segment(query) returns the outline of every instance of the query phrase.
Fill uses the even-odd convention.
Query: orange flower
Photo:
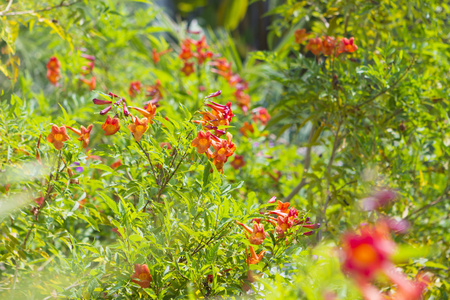
[[[122,163],[120,159],[118,159],[118,160],[113,163],[112,163],[110,167],[113,169],[115,169],[122,165]]]
[[[268,235],[264,230],[264,225],[262,224],[254,223],[252,228],[240,222],[236,223],[241,226],[247,231],[246,235],[250,243],[251,244],[256,245],[260,245]],[[247,234],[248,232],[250,235],[249,237]]]
[[[278,201],[277,204],[277,206],[275,210],[268,212],[268,214],[275,214],[281,216],[287,216],[289,213],[289,209],[290,203],[288,202],[284,203],[280,201]]]
[[[85,198],[79,201],[78,200],[79,207],[77,208],[81,210],[83,208],[87,201],[87,198]]]
[[[133,274],[131,276],[131,281],[141,286],[141,288],[147,288],[149,287],[151,282],[152,282],[152,277],[146,264],[141,265],[139,264],[135,264],[134,268],[135,270]]]
[[[260,107],[260,108],[255,109],[253,117],[253,121],[256,122],[259,120],[262,123],[260,124],[266,125],[268,121],[269,121],[271,117],[270,115],[265,108]]]
[[[212,57],[213,55],[214,54],[210,51],[199,51],[193,55],[197,58],[197,63],[200,65],[204,63],[205,60]]]
[[[49,60],[46,66],[47,68],[47,78],[50,82],[51,83],[56,86],[58,84],[57,83],[61,77],[60,74],[60,68],[61,66],[59,60],[54,56],[52,56]]]
[[[212,145],[215,150],[212,157],[214,160],[226,162],[229,156],[233,155],[234,151],[236,150],[236,146],[232,141],[232,135],[228,131],[227,136],[227,140],[222,140],[222,139],[218,142],[212,141]]]
[[[321,39],[317,37],[318,38],[311,38],[308,43],[306,47],[306,50],[308,50],[312,52],[313,54],[317,56],[320,55],[320,54],[322,50],[322,43]]]
[[[215,67],[220,71],[225,72],[225,73],[231,70],[231,63],[230,63],[225,59],[227,58],[218,58],[220,59],[216,59],[212,62],[209,64]]]
[[[213,163],[217,169],[220,173],[223,173],[223,169],[225,161],[217,160],[218,159],[213,159]],[[207,155],[208,157],[208,154]]]
[[[229,102],[225,105],[219,104],[212,101],[210,101],[212,102],[205,105],[213,109],[212,113],[216,116],[219,121],[220,125],[224,125],[228,126],[230,124],[231,118],[235,115],[232,113],[231,106],[231,102]]]
[[[50,133],[47,137],[47,141],[51,143],[53,143],[54,147],[58,150],[61,150],[64,142],[70,139],[71,138],[67,135],[66,128],[64,125],[60,127],[56,126],[58,125],[53,125]]]
[[[69,126],[67,126],[65,127],[71,130],[75,133],[80,136],[77,140],[82,141],[82,147],[85,148],[88,146],[90,137],[90,134],[93,127],[92,123],[91,125],[89,125],[87,129],[83,126],[81,126],[80,130],[78,130]]]
[[[311,33],[306,33],[306,29],[297,29],[294,34],[295,38],[295,43],[300,44],[304,42],[310,34]]]
[[[139,81],[134,81],[130,83],[129,91],[129,95],[132,97],[134,97],[141,92],[141,82]]]
[[[181,45],[181,53],[179,55],[180,58],[185,61],[191,58],[193,55],[192,50],[191,52],[190,42]]]
[[[291,219],[287,216],[278,216],[277,220],[276,218],[277,225],[275,230],[277,234],[281,237],[284,237],[285,232],[294,225]]]
[[[139,119],[138,117],[132,116],[133,124],[129,124],[128,128],[133,134],[136,141],[139,142],[145,132],[148,128],[148,122],[147,118],[143,117],[145,118]]]
[[[242,155],[236,155],[233,161],[232,163],[231,161],[231,165],[234,169],[238,170],[236,169],[242,168],[245,164],[245,162]]]
[[[108,115],[106,120],[104,124],[103,123],[102,128],[105,132],[106,137],[107,136],[115,134],[120,128],[119,121],[120,120],[116,117],[115,117],[111,119],[109,115]]]
[[[248,109],[250,105],[250,96],[242,91],[243,90],[236,90],[234,93],[237,103],[238,106],[242,108],[245,113]]]
[[[245,136],[247,137],[249,132],[252,133],[254,132],[254,129],[253,124],[252,124],[248,122],[244,122],[243,126],[241,127],[239,131]]]
[[[160,56],[161,56],[167,53],[172,51],[172,49],[167,49],[163,51],[158,53],[156,49],[152,49],[152,58],[155,64],[159,62],[160,60]]]
[[[162,99],[162,94],[160,89],[161,85],[160,80],[156,80],[156,81],[155,85],[146,87],[146,95],[147,97],[151,97],[155,100],[159,100]]]
[[[147,109],[144,109],[136,107],[128,107],[137,111],[143,115],[148,120],[149,124],[153,124],[153,123],[152,119],[154,118],[156,111],[156,106],[149,102],[146,108]]]
[[[365,226],[361,228],[361,233],[348,233],[343,236],[342,252],[343,262],[343,269],[347,272],[358,278],[371,279],[377,273],[384,270],[391,265],[391,256],[395,250],[395,244],[389,236],[388,228],[385,223],[379,223],[375,226]]]
[[[338,54],[343,53],[351,53],[355,52],[358,48],[355,44],[354,46],[354,39],[353,37],[349,39],[345,38],[342,38],[340,42],[338,50]]]
[[[85,84],[88,85],[88,86],[90,90],[94,90],[96,86],[96,79],[94,76],[89,80],[85,78],[81,78],[80,80]]]
[[[51,71],[59,72],[61,65],[58,59],[54,56],[52,56],[49,60],[46,66],[48,70],[53,70]]]
[[[262,259],[266,251],[262,251],[257,255],[253,247],[251,246],[249,246],[250,256],[247,261],[249,265],[250,264],[255,264],[259,263]]]
[[[336,41],[334,37],[327,36],[322,38],[322,42],[323,52],[324,55],[333,55],[335,51],[336,45]]]
[[[211,145],[212,141],[211,140],[211,134],[210,132],[206,132],[200,131],[199,133],[198,131],[198,136],[191,142],[191,146],[195,147],[197,148],[197,152],[200,154],[207,152],[207,151]]]
[[[180,70],[187,76],[188,76],[193,73],[195,72],[194,65],[194,63],[190,63],[186,62],[185,63],[182,69]]]
[[[47,78],[50,82],[51,83],[56,86],[57,84],[57,83],[61,77],[59,71],[57,72],[51,70],[47,70]]]

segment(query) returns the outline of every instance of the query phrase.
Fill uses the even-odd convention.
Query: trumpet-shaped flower
[[[160,79],[156,80],[155,85],[150,86],[146,87],[146,96],[149,97],[153,98],[153,100],[157,100],[155,101],[162,99],[161,84]],[[151,103],[154,104],[156,103]]]
[[[78,140],[81,141],[82,141],[82,147],[85,148],[88,146],[90,137],[91,129],[92,131],[93,125],[91,123],[88,127],[88,128],[83,127],[85,126],[81,126],[80,130],[67,126],[65,127],[71,130],[79,136]]]
[[[46,66],[48,70],[59,71],[59,69],[61,66],[61,65],[58,59],[54,56],[52,56],[49,60]]]
[[[253,124],[248,122],[244,122],[243,126],[238,130],[243,134],[243,135],[247,137],[249,133],[253,133],[254,132],[254,128]]]
[[[146,264],[141,265],[139,264],[135,264],[134,268],[134,272],[131,276],[131,281],[137,284],[143,288],[147,288],[149,287],[151,282],[152,282],[152,277]]]
[[[255,109],[253,117],[253,121],[256,122],[259,120],[262,123],[260,124],[266,125],[268,121],[269,121],[271,117],[270,115],[265,108],[261,107],[257,109]]]
[[[143,117],[145,118],[140,119],[134,116],[132,117],[133,123],[134,124],[129,124],[128,128],[133,134],[136,141],[139,142],[145,132],[148,128],[148,122],[147,118]]]
[[[295,43],[300,44],[307,40],[307,38],[310,34],[311,33],[306,33],[306,29],[302,28],[304,29],[297,29],[294,34],[295,39]]]
[[[232,117],[234,116],[231,109],[231,102],[229,102],[225,105],[223,105],[210,101],[212,102],[205,105],[213,109],[213,113],[219,120],[221,125],[229,125]]]
[[[338,54],[343,53],[351,53],[355,52],[358,48],[354,43],[354,39],[353,37],[349,39],[345,38],[342,38],[340,42],[338,50]]]
[[[218,69],[218,70],[223,72],[227,72],[231,70],[231,63],[228,62],[226,58],[218,58],[220,59],[216,59],[212,62],[209,64],[211,65]]]
[[[234,169],[238,170],[237,169],[241,168],[245,165],[245,161],[242,155],[236,155],[234,159],[231,163],[231,165]]]
[[[249,265],[251,264],[255,264],[259,263],[262,259],[266,251],[262,251],[257,255],[253,247],[251,246],[249,246],[250,256],[249,256],[247,261]]]
[[[244,91],[240,89],[238,89],[233,93],[236,99],[237,105],[245,112],[247,112],[250,105],[250,96],[246,93],[242,92]]]
[[[141,88],[142,86],[140,81],[134,81],[130,83],[129,91],[128,92],[130,96],[130,97],[134,97],[141,92]]]
[[[58,127],[57,125],[53,125],[50,133],[47,137],[47,141],[51,143],[53,143],[54,147],[58,150],[61,150],[64,142],[70,139],[70,138],[67,134],[65,126]]]
[[[57,71],[47,70],[47,78],[53,85],[57,85],[58,81],[60,80],[61,76],[59,72],[60,71]]]
[[[156,49],[152,49],[152,58],[155,64],[159,62],[160,61],[160,57],[163,55],[172,51],[173,50],[169,48],[169,49],[164,50],[164,51],[159,52],[158,53]]]
[[[200,154],[207,152],[207,151],[211,145],[211,134],[210,132],[206,132],[200,131],[195,139],[191,142],[191,146],[195,147],[197,148],[197,152]]]
[[[181,53],[179,55],[180,58],[185,61],[189,60],[192,56],[193,58],[193,54],[191,50],[190,41],[188,44],[187,42],[181,45]]]
[[[186,62],[185,63],[182,69],[180,70],[187,76],[188,76],[195,72],[194,65],[194,63],[190,63]]]
[[[149,124],[151,124],[153,123],[152,119],[154,118],[156,111],[156,106],[149,102],[145,109],[140,108],[136,107],[129,107],[129,108],[137,111],[143,115],[148,120]]]
[[[281,216],[286,216],[288,215],[290,210],[289,209],[290,203],[288,202],[284,203],[280,201],[278,201],[277,204],[277,206],[275,210],[268,212],[268,214],[275,214]]]
[[[96,86],[96,79],[93,75],[90,80],[89,80],[85,78],[81,78],[80,80],[89,87],[90,90],[94,90]]]
[[[236,223],[241,226],[247,231],[246,235],[250,243],[251,244],[256,245],[260,245],[268,235],[264,230],[264,224],[254,223],[252,228],[240,222]]]
[[[323,54],[329,56],[334,54],[336,46],[336,41],[334,37],[326,36],[322,38],[322,48]]]
[[[291,219],[287,216],[278,216],[276,220],[277,224],[275,231],[280,237],[284,237],[286,231],[290,229],[293,225],[293,223]]]
[[[227,140],[221,140],[218,142],[212,142],[212,145],[215,150],[212,157],[214,160],[226,162],[229,156],[233,155],[234,151],[236,150],[236,146],[232,141],[232,135],[229,133],[227,133]]]
[[[375,226],[370,226],[368,225],[361,228],[360,234],[354,233],[348,233],[343,236],[342,252],[343,262],[343,269],[356,277],[369,280],[378,272],[385,269],[392,264],[390,259],[395,249],[395,245],[389,236],[388,228],[385,223],[379,223]]]
[[[308,50],[312,52],[313,54],[317,56],[320,55],[320,54],[322,50],[322,43],[321,39],[317,37],[318,38],[311,38],[308,43],[306,47],[306,50]]]
[[[114,118],[110,118],[110,116],[107,116],[107,118],[105,122],[102,126],[102,128],[105,132],[106,137],[107,136],[115,134],[120,128],[119,121],[119,119],[115,117]]]

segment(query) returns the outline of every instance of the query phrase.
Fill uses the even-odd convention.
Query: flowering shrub
[[[448,121],[446,84],[447,55],[445,43],[433,35],[445,26],[446,6],[434,3],[334,3],[287,1],[266,14],[271,18],[268,41],[271,50],[246,52],[236,46],[228,33],[175,22],[159,7],[148,3],[103,0],[93,3],[74,1],[47,1],[49,5],[10,1],[0,7],[2,48],[2,100],[0,104],[0,294],[4,299],[115,299],[234,298],[239,297],[305,299],[444,299],[450,289],[448,278],[448,164]]]

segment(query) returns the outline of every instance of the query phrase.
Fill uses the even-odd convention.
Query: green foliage
[[[7,299],[47,299],[52,298],[105,299],[239,297],[305,299],[320,299],[333,292],[340,299],[362,299],[356,284],[340,270],[338,250],[342,233],[383,217],[409,221],[413,228],[406,234],[394,236],[399,248],[393,259],[411,279],[423,270],[433,274],[426,298],[445,300],[449,291],[449,147],[448,84],[447,5],[439,2],[405,1],[322,1],[312,4],[305,1],[271,1],[270,51],[254,51],[241,63],[232,38],[223,30],[204,30],[210,51],[232,62],[232,71],[248,81],[251,106],[247,114],[239,108],[233,85],[215,73],[210,63],[195,64],[195,72],[188,76],[182,73],[183,62],[179,57],[182,41],[189,37],[199,41],[201,35],[190,33],[184,22],[176,23],[150,1],[74,1],[8,2],[0,10],[1,63],[0,142],[0,297]],[[221,175],[214,161],[198,153],[190,144],[202,127],[191,121],[200,119],[208,95],[221,89],[221,95],[211,99],[222,104],[232,100],[234,117],[227,129],[246,165],[234,170],[231,156]],[[268,221],[264,223],[268,237],[254,250],[266,252],[260,263],[248,265],[249,241],[237,221],[248,225],[256,218],[265,218],[264,213],[275,208],[267,202],[273,195],[299,209],[299,221],[309,217],[323,226],[312,236],[302,235],[309,230],[298,226],[284,238],[276,234]],[[128,129],[130,121],[117,105],[108,114],[119,117],[120,131],[107,137],[101,128],[105,118],[98,113],[107,106],[93,105],[92,98],[110,100],[109,92],[126,97],[127,107],[142,107],[157,87],[163,96],[151,125],[138,143]],[[316,36],[354,37],[358,50],[351,54],[316,57],[294,41],[294,30],[302,28]],[[46,140],[53,124],[75,127],[94,125],[86,151],[73,133],[60,152]],[[376,212],[362,211],[362,201],[376,189],[393,188],[400,194],[396,202]],[[224,1],[219,22],[227,29],[235,29],[247,10],[247,1]],[[149,289],[130,281],[136,264],[147,264],[152,278]],[[46,64],[53,55],[62,63],[57,87],[48,82]],[[146,87],[134,97],[129,96],[130,82],[138,80]],[[257,107],[266,107],[272,117],[267,124],[258,120]],[[95,55],[95,70],[83,75],[87,55]],[[96,78],[96,88],[92,92],[82,79]],[[158,52],[173,49],[154,62],[152,50]],[[242,133],[244,122],[252,122],[254,131]],[[183,1],[178,2],[188,12],[191,8]]]

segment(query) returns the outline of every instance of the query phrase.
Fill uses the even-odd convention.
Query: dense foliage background
[[[449,5],[440,1],[240,1],[121,1],[115,0],[17,1],[9,0],[0,2],[0,87],[0,299],[104,299],[240,297],[306,299],[368,299],[368,286],[346,270],[342,252],[350,238],[344,234],[357,231],[361,224],[390,224],[390,235],[397,246],[389,260],[412,281],[425,276],[424,299],[448,299],[450,242],[449,190],[450,129],[448,89],[449,51]],[[217,156],[209,158],[191,144],[201,131],[217,135],[224,130],[234,137],[228,144],[230,155],[222,168]],[[402,286],[387,273],[371,281],[376,290],[396,299],[420,299],[420,293],[414,297],[402,293]],[[288,231],[277,232],[281,211],[273,197],[299,210]],[[66,126],[70,138],[59,151],[48,139],[53,125]],[[138,143],[132,134],[127,109],[134,117],[148,117],[148,128]],[[262,219],[266,233],[259,244],[246,237],[242,223],[255,231],[255,218]],[[119,118],[120,131],[106,137],[104,108],[113,105],[107,116]],[[205,120],[206,110],[222,117],[217,107],[226,115],[214,129],[193,120]],[[87,149],[68,127],[78,129],[93,124]],[[134,277],[142,273],[134,265],[147,265],[152,279],[146,288]],[[344,40],[358,47],[339,50]],[[231,104],[233,118],[224,107],[210,103]],[[327,54],[326,42],[336,43]],[[156,114],[147,112],[156,104]],[[322,48],[315,53],[314,42]]]

